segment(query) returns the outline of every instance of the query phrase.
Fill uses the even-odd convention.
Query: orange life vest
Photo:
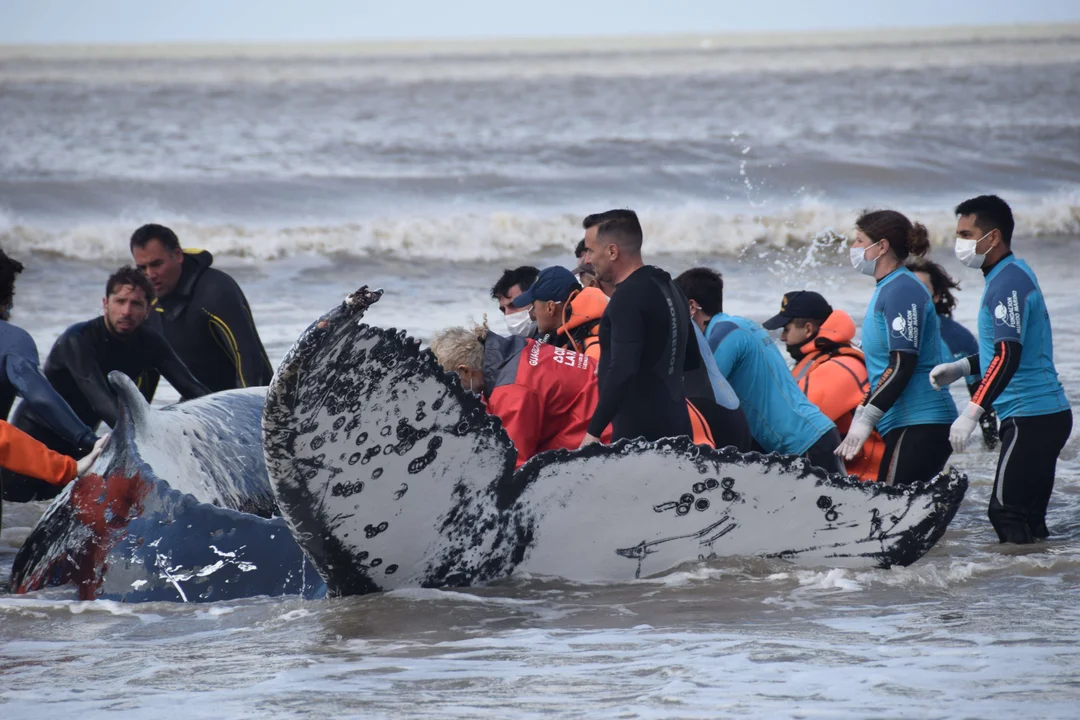
[[[855,323],[846,312],[837,309],[823,323],[816,337],[799,348],[806,355],[796,364],[792,372],[800,388],[819,409],[834,422],[842,436],[847,434],[856,408],[862,403],[870,389],[868,376],[862,351],[851,345],[855,332]],[[875,430],[867,440],[859,454],[845,465],[848,472],[865,481],[876,481],[881,459],[884,453],[884,441]]]
[[[563,324],[557,329],[557,333],[568,338],[575,351],[582,352],[595,362],[599,362],[600,354],[599,331],[600,320],[608,304],[608,298],[600,289],[593,287],[573,292],[563,306]]]

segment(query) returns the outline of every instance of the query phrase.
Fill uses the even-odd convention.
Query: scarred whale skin
[[[412,586],[438,587],[482,583],[520,572],[588,581],[621,581],[663,572],[684,562],[734,555],[777,557],[808,565],[884,567],[914,563],[940,539],[965,496],[967,478],[951,470],[929,483],[897,488],[826,474],[799,458],[696,447],[686,438],[649,442],[634,441],[538,454],[515,473],[514,450],[498,419],[403,332],[364,325],[360,319],[382,293],[362,288],[309,328],[280,364],[269,390],[263,416],[263,444],[272,490],[292,531],[334,595],[359,594]]]
[[[87,474],[70,484],[50,506],[19,551],[12,569],[12,589],[18,593],[71,584],[80,599],[212,601],[259,595],[304,595],[312,598],[324,594],[324,585],[306,561],[281,518],[271,518],[277,509],[269,489],[258,433],[265,388],[223,392],[160,410],[150,408],[126,375],[112,373],[109,379],[121,399],[122,415],[103,453]]]

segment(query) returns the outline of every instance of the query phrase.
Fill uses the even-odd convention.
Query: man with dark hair
[[[723,282],[719,274],[708,268],[692,268],[675,280],[688,299],[687,305],[694,321],[704,333],[720,371],[734,389],[749,423],[754,440],[765,451],[804,456],[814,465],[831,472],[845,472],[843,465],[833,453],[842,440],[833,423],[801,392],[775,344],[763,328],[751,320],[723,313]]]
[[[163,375],[184,399],[200,397],[210,392],[194,378],[162,336],[145,325],[154,295],[153,288],[146,276],[127,265],[114,273],[107,280],[102,316],[70,326],[55,342],[45,362],[44,374],[52,386],[88,427],[97,428],[102,421],[113,428],[119,418],[120,410],[116,396],[108,381],[108,374],[114,370],[124,373],[135,382],[148,402],[153,400],[158,374]],[[14,413],[12,424],[54,451],[76,458],[84,454],[84,448],[75,447],[50,429],[33,408],[23,404]],[[9,475],[5,483],[5,498],[16,502],[54,497],[60,488],[33,478]]]
[[[765,330],[782,329],[780,339],[786,346],[788,353],[796,362],[792,374],[800,389],[823,414],[834,422],[842,435],[847,433],[859,407],[870,387],[865,358],[861,350],[852,345],[857,330],[854,321],[844,310],[836,310],[818,293],[804,290],[786,293],[782,299],[779,313],[762,324]],[[883,438],[874,430],[854,458],[845,463],[846,471],[862,480],[875,481],[885,449]]]
[[[582,444],[596,442],[606,427],[612,424],[613,440],[641,437],[650,440],[692,434],[683,377],[684,370],[698,367],[701,361],[685,310],[686,300],[669,275],[659,268],[645,265],[641,257],[642,231],[636,214],[631,210],[615,210],[585,219],[586,259],[592,264],[598,278],[617,287],[603,315],[600,326],[601,359],[598,372],[600,399]],[[692,342],[693,352],[687,352]]]
[[[149,279],[158,298],[157,312],[162,324],[163,335],[194,376],[212,392],[237,388],[268,385],[273,371],[256,329],[247,300],[237,283],[228,274],[211,267],[214,257],[207,251],[183,251],[173,230],[161,225],[149,224],[137,229],[131,237],[130,248],[137,267]]]
[[[549,344],[559,347],[568,347],[589,357],[595,364],[600,358],[599,331],[600,321],[608,303],[608,298],[597,288],[582,288],[572,272],[561,266],[552,266],[542,270],[532,286],[513,300],[512,305],[516,308],[529,308],[530,317],[537,323],[537,332]]]
[[[1072,411],[1054,366],[1052,332],[1047,308],[1034,272],[1011,252],[1014,223],[1010,207],[998,196],[978,196],[956,206],[957,223],[956,256],[967,267],[982,269],[986,282],[978,317],[979,354],[936,366],[929,375],[933,387],[942,387],[981,370],[983,378],[965,410],[952,426],[949,437],[955,451],[962,451],[983,415],[993,406],[1000,420],[1001,448],[988,515],[1001,542],[1025,544],[1050,536],[1044,519],[1055,481],[1056,462],[1072,430]]]
[[[491,289],[491,297],[498,302],[500,310],[504,317],[510,335],[526,338],[537,336],[536,322],[529,318],[528,306],[516,307],[511,302],[536,281],[540,270],[531,266],[521,266],[513,269],[506,269]]]
[[[22,407],[32,408],[47,426],[79,452],[79,456],[89,453],[97,441],[94,431],[78,418],[67,403],[53,388],[41,373],[37,347],[30,335],[24,330],[11,324],[9,320],[14,298],[16,276],[23,271],[23,265],[0,250],[0,418],[7,417],[17,396],[23,399]]]

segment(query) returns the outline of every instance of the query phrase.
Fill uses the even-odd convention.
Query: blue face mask
[[[866,252],[870,249],[877,246],[881,241],[878,242],[865,248],[860,248],[854,247],[850,248],[850,258],[853,268],[861,273],[871,277],[874,275],[877,261],[880,257],[870,260],[866,259]]]

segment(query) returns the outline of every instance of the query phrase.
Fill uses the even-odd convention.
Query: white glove
[[[109,434],[105,434],[96,442],[90,453],[77,461],[77,477],[80,477],[89,470],[89,469],[101,454],[109,438]]]
[[[872,405],[865,405],[857,408],[847,435],[834,453],[848,461],[852,460],[860,452],[863,445],[873,431],[874,427],[884,414],[880,409]]]
[[[971,374],[968,360],[965,358],[960,360],[936,365],[931,371],[929,376],[931,386],[936,390],[940,390],[959,380],[967,375]]]
[[[969,402],[963,413],[955,420],[950,429],[949,439],[954,451],[958,453],[963,452],[971,435],[978,426],[981,418],[985,411],[982,407],[974,403]]]

